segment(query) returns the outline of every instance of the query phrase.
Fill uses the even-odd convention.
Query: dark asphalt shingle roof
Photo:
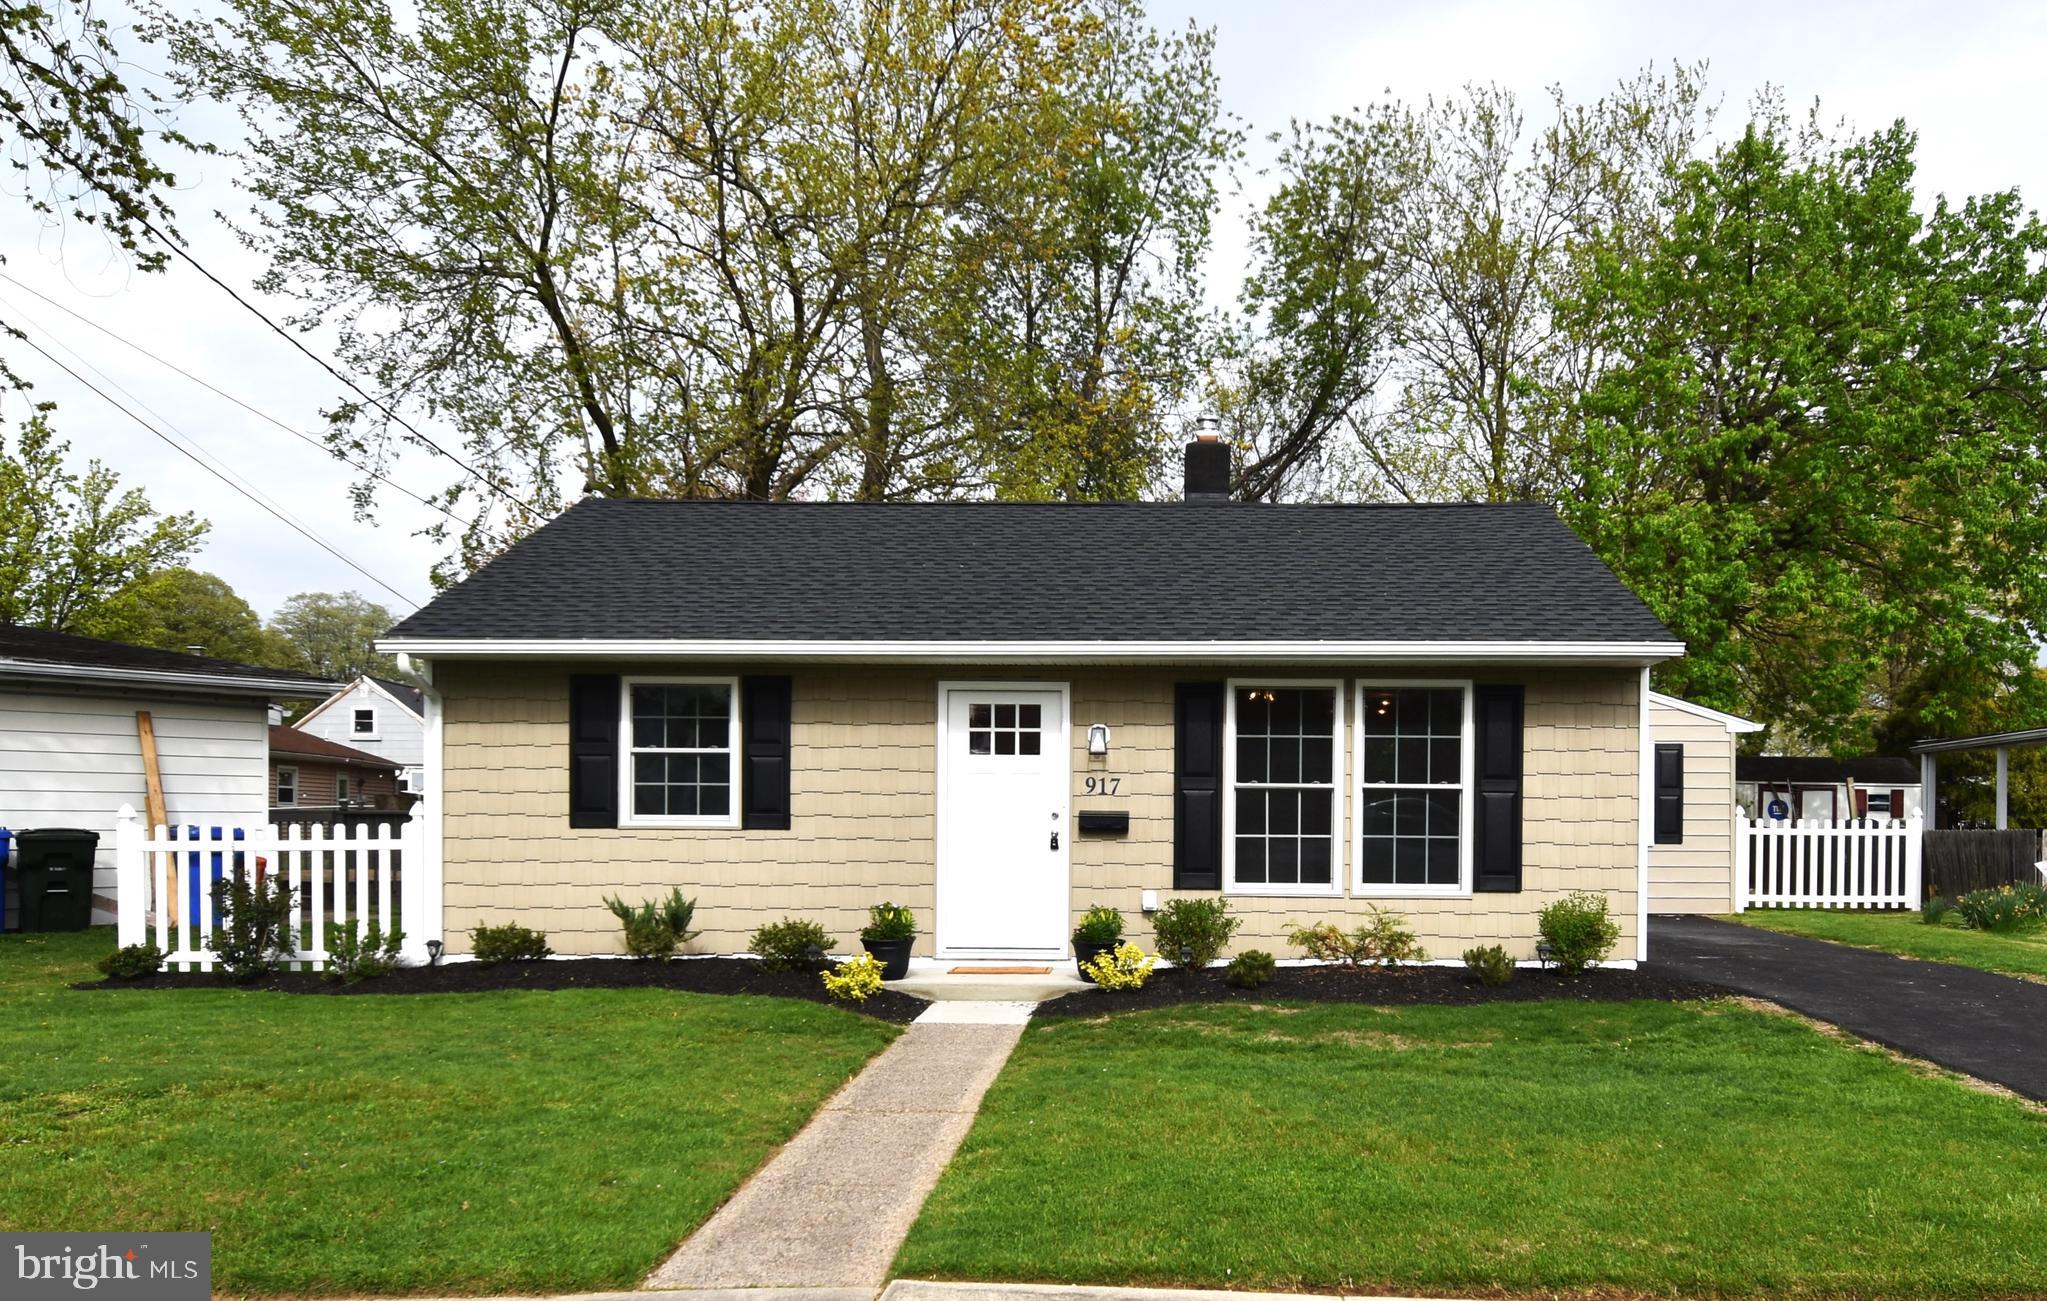
[[[1918,764],[1910,758],[1886,756],[1840,759],[1798,756],[1741,756],[1736,759],[1736,778],[1737,782],[1837,784],[1850,777],[1859,784],[1918,785],[1920,780]]]
[[[308,695],[325,695],[335,686],[331,681],[295,671],[262,667],[239,662],[4,624],[0,624],[0,660],[19,661],[31,671],[36,664],[101,672],[110,677],[128,673],[167,674],[246,679],[253,683],[302,683]]]
[[[424,693],[418,688],[394,679],[373,676],[371,680],[416,715],[424,718]]]
[[[789,503],[591,499],[579,504],[398,625],[392,638],[553,639],[1104,641],[1673,641],[1671,634],[1549,508],[1541,505],[1268,505],[1237,503]]]

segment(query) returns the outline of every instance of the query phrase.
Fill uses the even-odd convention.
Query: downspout
[[[444,700],[433,682],[433,662],[401,651],[397,655],[397,665],[420,681],[425,711],[425,731],[423,751],[425,788],[420,805],[415,805],[415,818],[421,823],[422,857],[419,888],[412,898],[418,915],[408,912],[403,921],[407,933],[404,947],[409,960],[425,963],[428,959],[427,941],[444,941]]]
[[[1651,813],[1654,804],[1653,775],[1653,745],[1650,704],[1651,672],[1648,665],[1641,668],[1639,684],[1638,787],[1637,826],[1638,830],[1637,963],[1646,963],[1649,959],[1648,925],[1650,886],[1650,857],[1653,823]]]

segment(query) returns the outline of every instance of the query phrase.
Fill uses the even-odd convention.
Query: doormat
[[[948,974],[963,975],[1040,975],[1051,974],[1049,966],[957,966],[949,969]]]

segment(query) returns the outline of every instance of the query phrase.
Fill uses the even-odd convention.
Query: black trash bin
[[[99,834],[86,829],[22,829],[14,837],[22,930],[31,932],[82,931],[90,925],[94,868]]]

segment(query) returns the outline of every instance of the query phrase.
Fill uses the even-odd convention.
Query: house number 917
[[[1104,777],[1089,776],[1085,778],[1084,793],[1090,795],[1117,795],[1120,790],[1120,777],[1102,776]]]

